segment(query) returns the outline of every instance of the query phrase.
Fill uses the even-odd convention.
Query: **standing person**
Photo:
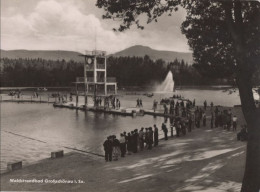
[[[173,124],[170,124],[171,133],[171,137],[173,137]]]
[[[131,148],[133,153],[134,153],[138,152],[135,150],[136,146],[135,147],[136,143],[136,138],[135,131],[131,131]]]
[[[113,109],[117,108],[116,107],[116,99],[117,98],[113,97]]]
[[[206,111],[207,107],[207,101],[205,99],[204,104],[204,111]]]
[[[176,136],[179,137],[180,135],[180,130],[181,128],[179,120],[176,122]]]
[[[153,107],[154,113],[156,111],[157,107],[157,101],[155,99],[153,102]]]
[[[113,148],[112,143],[110,135],[108,138],[107,136],[107,140],[103,143],[103,145],[105,153],[105,160],[108,161],[112,161],[112,154]]]
[[[139,138],[138,131],[136,128],[133,133],[133,153],[137,153],[138,149],[138,138],[139,140],[138,136]]]
[[[109,109],[110,105],[110,98],[108,96],[107,101],[107,106]]]
[[[213,110],[214,105],[212,101],[210,105],[211,107],[211,111],[213,111]]]
[[[232,119],[233,123],[233,131],[236,131],[237,125],[237,118],[235,114]]]
[[[200,126],[199,112],[198,106],[197,109],[195,111],[195,124],[198,129]]]
[[[132,151],[132,140],[131,133],[128,133],[127,137],[126,138],[127,147],[128,155],[131,155]]]
[[[157,126],[154,124],[154,146],[158,146],[158,139],[159,135]]]
[[[179,107],[180,106],[176,105],[175,110],[175,115],[178,116],[179,116]],[[177,103],[178,103],[178,102],[177,101]]]
[[[117,109],[120,109],[120,101],[117,97],[116,103]]]
[[[215,109],[215,127],[218,128],[219,122],[219,116],[218,111],[217,113]]]
[[[216,105],[215,112],[215,116],[216,118],[219,112],[219,110],[217,106]]]
[[[203,120],[203,125],[205,128],[206,124],[206,115],[204,111],[202,116]]]
[[[120,154],[120,143],[118,139],[117,139],[115,135],[113,135],[112,138],[113,138],[112,142],[113,150],[113,160],[117,161]]]
[[[149,131],[148,134],[149,132],[149,136],[148,149],[151,150],[152,149],[153,141],[153,132],[152,127],[149,127]]]
[[[221,128],[223,125],[223,115],[221,110],[218,114],[218,124]]]
[[[183,135],[186,135],[186,126],[184,121],[182,119],[181,124],[181,130]]]
[[[166,104],[164,106],[164,114],[168,114],[168,108]]]
[[[165,124],[163,122],[162,125],[162,129],[164,133],[165,140],[168,140],[168,136],[167,133],[168,135],[168,130]]]
[[[139,104],[141,108],[143,108],[142,99],[139,99]]]
[[[202,120],[203,111],[202,108],[199,108],[199,119]]]
[[[139,132],[139,147],[142,152],[144,148],[144,132],[143,131],[144,129],[143,126]]]
[[[175,103],[174,98],[171,103],[173,110],[175,107]]]
[[[225,109],[222,114],[222,125],[223,129],[227,129],[228,131],[227,124],[228,119],[227,112]]]
[[[191,132],[192,128],[192,116],[193,115],[189,114],[188,119],[188,132]]]
[[[140,105],[139,98],[135,101],[137,102],[136,107],[139,107]]]
[[[70,102],[74,101],[73,100],[72,93],[70,93]]]
[[[195,127],[195,114],[193,113],[191,113],[191,122],[192,126],[191,124],[191,129],[194,129]]]
[[[146,148],[148,148],[149,138],[148,128],[145,128],[145,132],[144,136],[145,138]]]
[[[118,100],[118,106],[119,110],[121,106],[121,103],[119,99]]]
[[[214,114],[215,113],[211,112],[211,130],[213,128],[214,122]]]
[[[195,98],[193,101],[193,107],[195,107]]]
[[[183,107],[184,109],[184,103],[182,99],[180,103],[182,109]]]
[[[172,109],[174,109],[172,104],[170,104],[169,113],[169,114],[173,115],[174,114],[174,110]]]
[[[122,133],[121,132],[119,141],[120,143],[121,157],[125,157],[126,149],[126,142],[125,135]]]
[[[232,122],[232,113],[230,108],[227,114],[227,129],[230,130]]]

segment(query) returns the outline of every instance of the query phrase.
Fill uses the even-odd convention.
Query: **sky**
[[[148,46],[154,49],[161,50],[165,50],[181,52],[190,52],[186,37],[181,33],[180,26],[186,15],[185,10],[180,10],[170,16],[165,15],[158,19],[158,23],[145,24],[145,30],[136,29],[135,25],[131,29],[124,32],[114,32],[112,29],[119,26],[119,21],[109,20],[102,19],[103,10],[96,7],[95,4],[96,0],[1,0],[1,49],[8,50],[18,49],[37,50],[66,50],[82,52],[95,49],[107,51],[109,53],[117,52],[134,45],[141,45]]]

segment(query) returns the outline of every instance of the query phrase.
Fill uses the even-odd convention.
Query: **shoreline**
[[[47,158],[25,166],[22,169],[1,174],[1,190],[8,191],[10,190],[15,191],[19,190],[30,191],[106,191],[116,191],[121,192],[134,191],[174,191],[178,192],[185,191],[219,191],[237,191],[241,185],[245,160],[246,142],[241,142],[236,140],[236,132],[223,130],[222,128],[209,128],[210,123],[208,118],[206,127],[196,128],[185,136],[169,138],[168,142],[160,138],[159,145],[151,150],[145,150],[136,154],[128,155],[124,158],[119,160],[106,163],[103,158],[78,152],[71,152],[65,153],[64,157],[55,159]],[[67,180],[80,180],[85,183],[60,183],[55,184],[51,183],[18,183],[10,182],[10,179],[28,179]],[[239,117],[239,125],[243,125],[242,113],[240,108],[232,108],[232,112]]]
[[[187,85],[175,86],[176,88],[176,90],[187,89],[225,89],[234,87],[231,85],[226,85],[224,84],[222,85]],[[54,90],[57,89],[57,90],[62,89],[70,89],[74,87],[72,86],[62,86],[58,87],[52,86],[40,86],[34,87],[36,86],[30,87],[19,87],[16,86],[12,87],[0,87],[0,91],[7,91],[20,89],[21,90],[27,90],[36,89],[40,87],[44,87],[48,89]],[[127,92],[127,90],[132,91],[138,91],[145,92],[146,89],[151,91],[156,87],[154,86],[123,86],[118,90],[120,91]],[[258,86],[255,87],[259,87],[260,85]],[[174,92],[175,91],[171,92],[174,93]],[[155,92],[154,90],[153,92]]]
[[[23,169],[1,174],[1,190],[26,190],[41,191],[45,190],[50,191],[102,191],[106,189],[106,191],[181,191],[195,188],[202,184],[205,191],[217,184],[225,185],[219,187],[231,191],[236,191],[235,189],[239,188],[242,180],[243,165],[245,158],[245,149],[246,143],[238,141],[234,138],[234,133],[225,131],[220,128],[208,129],[210,128],[200,128],[194,130],[186,135],[179,138],[173,138],[169,137],[169,141],[159,140],[159,146],[152,149],[151,151],[147,150],[132,155],[128,155],[123,159],[106,163],[103,159],[80,153],[74,152],[66,153],[63,158],[52,159],[48,158],[24,167]],[[61,180],[81,180],[85,183],[63,184],[58,184],[44,183],[40,184],[24,183],[11,183],[9,179],[35,179]],[[221,136],[214,140],[209,137]],[[218,142],[218,146],[211,144]],[[231,187],[227,184],[232,182]],[[146,181],[150,185],[145,185]],[[233,171],[234,166],[237,168]]]

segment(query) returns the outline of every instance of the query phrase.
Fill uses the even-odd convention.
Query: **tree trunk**
[[[248,139],[247,146],[246,163],[243,181],[242,185],[241,192],[260,192],[260,126],[260,110],[256,108],[253,96],[251,79],[253,71],[250,71],[249,65],[250,64],[246,56],[247,51],[246,44],[246,39],[244,36],[244,30],[242,14],[242,6],[241,1],[237,0],[231,1],[226,1],[222,3],[224,9],[226,14],[227,25],[235,46],[235,51],[237,66],[237,72],[236,70],[237,78],[237,83],[239,90],[243,114],[245,118],[248,128]],[[233,20],[233,12],[235,18]]]
[[[245,74],[238,74],[238,85],[241,99],[242,109],[248,128],[248,137],[247,146],[246,159],[246,163],[243,181],[242,185],[241,192],[259,192],[260,188],[260,126],[260,110],[255,108],[251,84],[248,78],[250,78]]]
[[[259,115],[259,110],[258,113],[254,115],[255,122],[251,126],[250,124],[251,131],[249,131],[249,137],[247,145],[246,163],[243,181],[242,185],[241,192],[259,192],[260,190],[260,139],[260,135],[259,122],[260,124]]]

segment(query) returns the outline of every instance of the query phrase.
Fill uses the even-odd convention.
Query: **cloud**
[[[124,33],[114,33],[107,25],[106,21],[102,20],[92,11],[87,11],[83,12],[81,7],[79,7],[80,4],[70,0],[63,1],[55,0],[42,0],[37,2],[36,6],[28,13],[20,12],[16,14],[2,16],[1,21],[2,25],[1,30],[1,48],[6,49],[48,49],[71,50],[78,51],[91,50],[95,48],[105,50],[111,53],[136,44],[141,44],[150,46],[154,48],[165,49],[172,50],[175,46],[182,51],[186,49],[187,51],[187,46],[183,36],[177,37],[179,35],[171,37],[167,36],[167,30],[156,30],[152,25],[148,27],[149,30],[140,31],[134,30],[130,30]],[[169,38],[175,38],[174,41],[170,41]]]

